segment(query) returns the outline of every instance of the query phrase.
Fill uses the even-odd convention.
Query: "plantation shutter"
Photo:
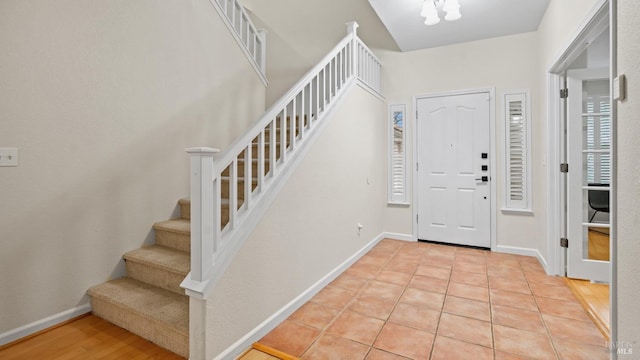
[[[394,133],[392,149],[392,195],[394,199],[404,198],[405,189],[404,182],[404,146],[401,133],[402,129],[398,129],[395,125],[393,131]]]
[[[585,104],[586,113],[582,114],[586,119],[585,139],[586,150],[594,150],[586,153],[586,167],[587,183],[592,184],[609,184],[611,179],[611,131],[610,104],[608,95],[594,95],[587,98]]]
[[[505,200],[505,207],[509,209],[529,209],[529,198],[530,194],[529,173],[529,123],[526,100],[527,98],[526,93],[505,94],[505,133],[506,137],[505,148],[506,189]]]
[[[407,199],[406,188],[406,160],[405,147],[406,133],[405,104],[395,104],[389,106],[389,117],[390,121],[389,136],[389,189],[388,191],[389,203],[406,204]]]

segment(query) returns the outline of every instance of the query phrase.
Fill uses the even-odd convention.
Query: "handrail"
[[[251,20],[247,12],[238,0],[210,0],[211,4],[215,8],[249,60],[265,86],[268,84],[266,76],[266,31],[262,29],[257,29]]]
[[[310,70],[286,93],[243,135],[235,141],[225,152],[214,159],[215,149],[205,148],[191,148],[187,150],[191,157],[191,250],[191,271],[181,285],[190,296],[203,298],[231,262],[232,258],[257,222],[262,211],[266,211],[267,198],[276,192],[267,190],[282,187],[283,181],[293,169],[293,165],[310,143],[310,139],[318,133],[319,124],[323,124],[331,108],[352,82],[358,79],[371,90],[380,94],[380,62],[356,35],[357,23],[351,22],[347,24],[348,34],[315,66]]]
[[[294,84],[292,88],[288,91],[266,111],[264,115],[242,136],[232,143],[228,149],[220,156],[218,161],[228,164],[246,145],[250,140],[256,137],[261,130],[265,128],[269,121],[273,119],[283,108],[286,104],[290,103],[294,95],[297,95],[326,65],[344,46],[352,40],[353,35],[347,35],[314,67],[307,72],[299,81]]]

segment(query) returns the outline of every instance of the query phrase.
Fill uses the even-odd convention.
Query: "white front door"
[[[439,97],[419,98],[416,103],[417,113],[417,146],[418,176],[417,181],[418,203],[418,239],[425,240],[490,248],[491,244],[491,227],[490,146],[490,96],[488,92],[480,93]]]
[[[567,277],[586,279],[594,281],[608,282],[610,278],[609,255],[609,200],[612,158],[611,149],[611,125],[609,83],[609,69],[567,70],[567,86],[568,90],[567,107],[567,154],[569,169],[567,176],[567,236],[568,240],[567,263]]]

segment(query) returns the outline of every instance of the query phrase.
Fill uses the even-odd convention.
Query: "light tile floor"
[[[563,278],[547,276],[536,258],[459,247],[422,243],[410,243],[385,239],[260,341],[264,345],[304,359],[350,360],[439,359],[609,359],[605,340],[567,286]]]

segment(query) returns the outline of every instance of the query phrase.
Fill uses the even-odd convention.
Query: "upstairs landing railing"
[[[191,157],[191,272],[181,285],[191,297],[204,298],[222,274],[253,229],[275,195],[294,166],[301,153],[324,120],[332,107],[345,90],[357,80],[367,89],[380,96],[380,79],[381,63],[357,36],[356,31],[358,23],[347,23],[348,35],[335,46],[332,50],[256,122],[254,126],[230,146],[228,150],[213,159],[218,150],[207,148],[191,148],[187,150]]]
[[[237,0],[209,0],[222,18],[225,23],[258,74],[265,86],[268,84],[266,76],[266,31],[262,29],[257,29],[244,8]]]

